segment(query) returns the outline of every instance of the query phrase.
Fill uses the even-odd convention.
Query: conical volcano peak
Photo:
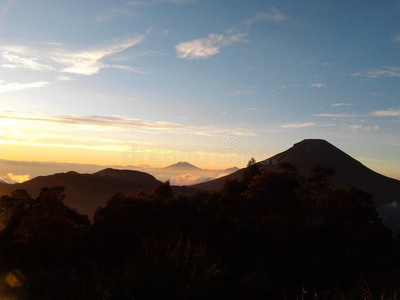
[[[310,171],[313,166],[318,165],[322,167],[334,169],[335,174],[332,178],[332,182],[336,187],[347,188],[356,187],[371,193],[376,203],[380,205],[384,203],[390,203],[399,199],[400,191],[400,182],[396,180],[383,176],[369,169],[358,161],[327,141],[322,139],[305,139],[297,143],[292,147],[265,160],[260,163],[262,167],[268,170],[273,170],[277,168],[280,162],[285,162],[294,166],[300,175],[307,178],[311,176]],[[245,169],[240,170],[225,177],[220,178],[207,182],[194,185],[195,188],[210,190],[221,190],[226,179],[241,179]]]
[[[166,167],[163,169],[174,170],[183,170],[181,169],[190,170],[200,170],[199,168],[187,162],[179,162],[172,165]]]
[[[325,140],[321,139],[305,139],[300,142],[294,144],[293,147],[282,153],[289,153],[293,154],[297,156],[302,156],[306,154],[309,155],[315,155],[324,156],[324,160],[329,158],[330,155],[334,155],[338,159],[337,155],[343,158],[342,156],[348,157],[348,155],[332,144]]]
[[[187,162],[179,162],[177,163],[176,164],[176,165],[185,166],[193,166],[193,165]]]
[[[294,144],[294,146],[301,145],[329,145],[334,146],[327,141],[323,139],[305,139],[299,142]]]

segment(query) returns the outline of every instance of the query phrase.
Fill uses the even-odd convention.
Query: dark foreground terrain
[[[190,196],[175,197],[169,183],[159,183],[152,192],[140,191],[132,197],[119,193],[112,196],[102,208],[97,209],[92,222],[85,216],[64,205],[65,191],[62,187],[43,188],[34,199],[22,189],[0,199],[2,222],[0,245],[1,299],[396,299],[396,293],[400,287],[400,249],[398,236],[382,224],[370,194],[356,188],[338,188],[331,185],[333,169],[313,166],[307,176],[301,176],[292,165],[283,162],[271,171],[253,162],[243,172],[240,179],[226,180],[220,191],[202,191]]]

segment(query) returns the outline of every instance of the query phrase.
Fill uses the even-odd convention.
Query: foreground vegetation
[[[93,222],[64,205],[64,188],[43,188],[38,198],[33,199],[24,191],[20,190],[0,199],[1,214],[4,226],[0,234],[0,287],[2,299],[268,299],[396,299],[396,291],[399,286],[400,266],[400,249],[397,237],[382,225],[370,195],[358,189],[343,190],[330,187],[329,180],[333,170],[313,167],[310,178],[301,178],[292,166],[283,164],[275,171],[265,171],[253,162],[249,166],[241,181],[227,181],[221,193],[200,192],[194,196],[175,199],[168,182],[161,184],[150,194],[144,192],[134,195],[115,194],[108,202],[106,207],[97,209]]]

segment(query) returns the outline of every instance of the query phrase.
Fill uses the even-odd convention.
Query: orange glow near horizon
[[[218,153],[186,152],[159,150],[143,150],[134,154],[134,150],[127,148],[123,151],[109,151],[98,149],[67,148],[52,146],[36,146],[20,144],[1,144],[0,159],[13,161],[32,162],[51,162],[60,163],[83,164],[105,166],[119,166],[122,168],[125,166],[147,166],[151,168],[161,168],[181,161],[185,161],[204,169],[224,169],[236,166],[241,168],[245,166],[250,157],[244,153],[241,157],[241,153]],[[392,178],[400,179],[397,168],[389,162],[367,161],[362,158],[358,158],[363,164],[375,171]]]
[[[109,151],[98,149],[88,149],[51,146],[37,146],[22,144],[3,144],[1,147],[1,159],[16,161],[29,161],[83,164],[90,164],[104,166],[114,165],[117,166],[142,166],[144,165],[155,168],[164,167],[182,161],[188,162],[202,168],[213,169],[225,169],[235,166],[240,167],[244,167],[252,156],[247,153],[222,152],[218,153],[195,151],[182,151],[142,149],[140,151],[128,147],[120,151]]]
[[[251,132],[231,132],[211,128],[201,131],[194,127],[181,124],[162,122],[150,122],[114,116],[108,117],[66,116],[21,113],[0,111],[0,159],[18,161],[30,161],[87,164],[103,166],[148,166],[152,168],[164,167],[178,162],[185,161],[204,169],[226,169],[235,166],[240,168],[245,167],[249,159],[253,157],[258,161],[266,159],[286,149],[277,147],[268,152],[262,151],[246,151],[239,147],[239,138],[255,135]],[[380,159],[371,159],[359,157],[360,161],[368,167],[387,176],[400,179],[397,165],[390,160]],[[210,148],[206,148],[197,141],[200,137],[210,139]],[[217,139],[224,142],[222,147],[214,147]],[[169,144],[160,142],[164,138]],[[134,136],[136,141],[131,141]]]

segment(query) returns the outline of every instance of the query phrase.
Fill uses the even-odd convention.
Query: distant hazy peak
[[[186,169],[199,170],[201,169],[187,162],[179,162],[174,164],[173,164],[164,168],[165,169]]]

